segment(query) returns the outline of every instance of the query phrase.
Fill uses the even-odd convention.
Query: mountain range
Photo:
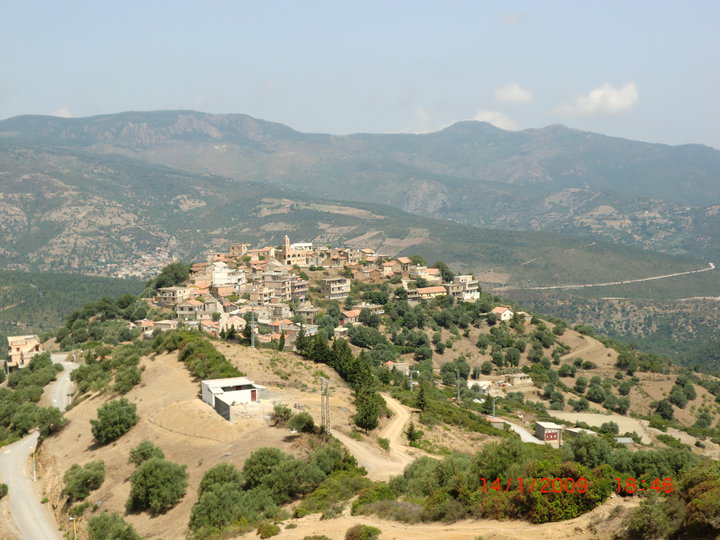
[[[713,259],[720,253],[715,239],[720,229],[720,151],[701,145],[670,146],[640,142],[576,130],[559,125],[515,132],[502,130],[484,122],[460,122],[438,132],[421,135],[401,134],[357,134],[344,136],[301,133],[286,126],[238,114],[215,115],[190,111],[127,112],[79,119],[24,115],[0,122],[0,141],[26,145],[61,147],[97,154],[119,155],[191,173],[283,186],[326,199],[387,204],[409,212],[484,227],[520,230],[547,231],[586,236],[649,249]]]

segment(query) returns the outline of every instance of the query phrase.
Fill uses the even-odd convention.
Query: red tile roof
[[[447,292],[444,286],[432,286],[430,287],[419,288],[418,287],[417,292],[421,294],[435,294],[433,293],[446,294]]]

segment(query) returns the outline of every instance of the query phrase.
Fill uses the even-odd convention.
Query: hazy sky
[[[452,1],[228,1],[68,1],[0,0],[0,119],[24,113],[85,116],[130,110],[193,109],[216,113],[245,113],[305,131],[343,134],[355,132],[424,132],[440,129],[458,120],[481,119],[509,129],[521,129],[558,123],[617,136],[674,144],[694,142],[720,147],[720,2],[714,0],[680,1]]]

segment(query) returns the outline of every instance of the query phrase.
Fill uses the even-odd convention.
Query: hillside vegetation
[[[143,288],[142,281],[99,277],[76,274],[68,274],[45,272],[25,272],[0,270],[0,347],[5,347],[7,343],[6,339],[7,335],[41,334],[55,330],[70,313],[103,294],[112,297],[120,296],[124,294],[139,294]]]

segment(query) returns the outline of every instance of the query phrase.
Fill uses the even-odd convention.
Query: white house
[[[490,312],[497,316],[501,321],[505,322],[510,320],[514,317],[514,312],[510,308],[506,306],[497,306]]]
[[[243,403],[249,403],[257,401],[258,397],[265,388],[244,377],[229,378],[208,380],[203,380],[201,384],[202,400],[215,408],[217,400],[221,400],[228,405]]]

